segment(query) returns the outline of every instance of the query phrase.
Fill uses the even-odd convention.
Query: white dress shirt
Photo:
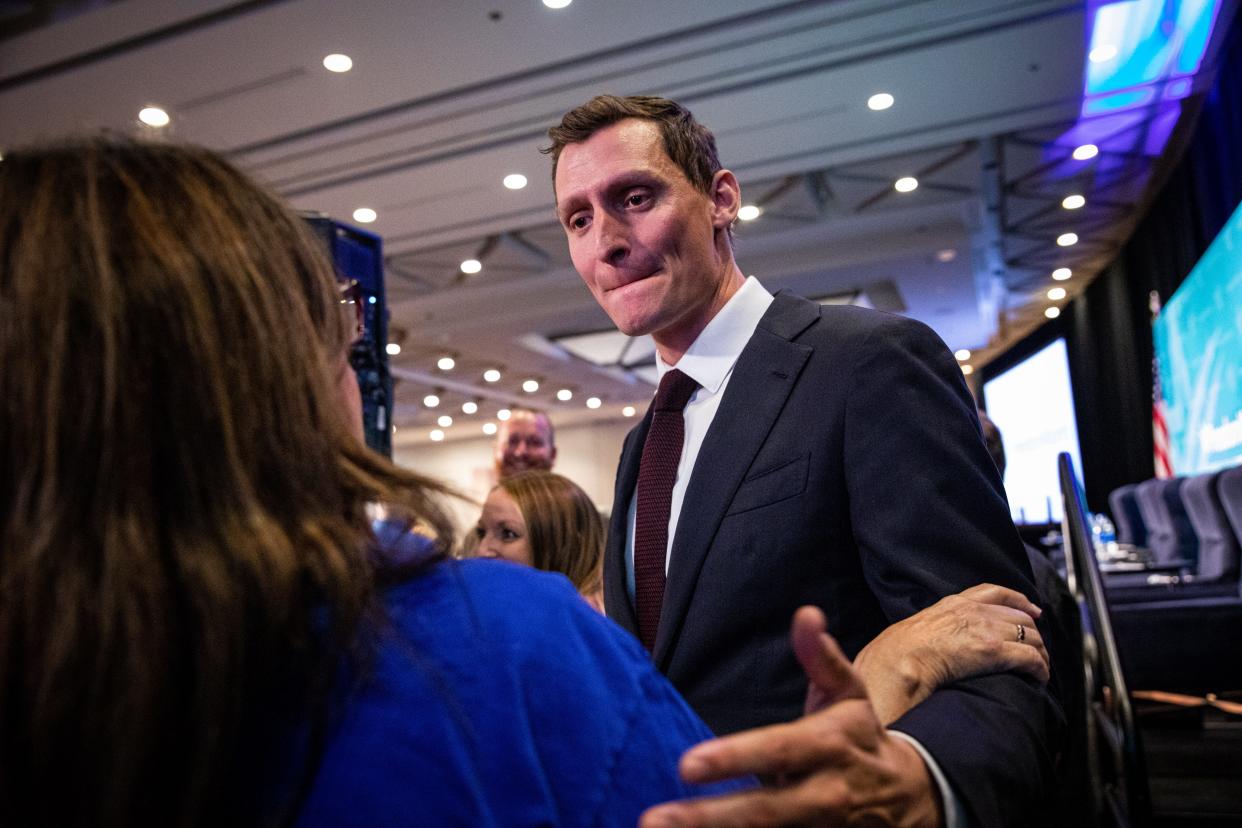
[[[736,363],[774,298],[752,275],[711,320],[674,367],[667,364],[656,354],[658,378],[675,367],[695,380],[700,386],[691,397],[683,413],[685,426],[682,452],[671,497],[665,572],[667,578],[673,543],[685,494],[705,436],[716,414]],[[888,731],[910,743],[922,757],[941,795],[945,828],[963,828],[966,821],[958,800],[937,762],[916,739],[898,731]],[[635,528],[637,492],[630,497],[627,515],[628,529],[625,550],[627,592],[632,603],[635,592],[633,539]]]

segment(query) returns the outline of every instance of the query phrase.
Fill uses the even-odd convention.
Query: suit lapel
[[[627,591],[625,553],[628,530],[628,508],[636,485],[642,448],[650,425],[652,415],[649,408],[642,422],[631,431],[625,441],[618,469],[604,563],[604,582],[605,604],[607,615],[634,635],[638,635],[636,613]]]
[[[660,671],[667,672],[672,646],[679,636],[701,568],[722,520],[740,483],[772,428],[813,349],[790,340],[819,317],[818,305],[796,297],[778,295],[738,360],[718,410],[701,447],[681,509],[672,554],[653,658]]]

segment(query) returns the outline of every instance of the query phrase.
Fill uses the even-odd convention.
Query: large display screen
[[[1058,453],[1064,451],[1070,454],[1076,469],[1082,468],[1065,339],[1059,338],[983,385],[985,410],[1000,430],[1006,456],[1004,483],[1014,522],[1022,525],[1061,522],[1062,509],[1057,460]]]
[[[1172,471],[1178,475],[1202,473],[1242,463],[1242,207],[1238,208],[1190,274],[1162,309],[1155,324],[1154,335],[1162,392],[1166,403]]]

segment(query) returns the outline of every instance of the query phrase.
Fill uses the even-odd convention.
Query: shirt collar
[[[704,389],[713,394],[718,392],[753,334],[761,318],[773,300],[773,296],[751,275],[710,321],[678,362],[675,367],[692,378]],[[657,353],[656,359],[658,379],[674,366],[666,365]]]

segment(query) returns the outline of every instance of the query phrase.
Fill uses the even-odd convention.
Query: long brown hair
[[[568,479],[555,473],[540,470],[522,472],[501,480],[497,485],[512,497],[523,515],[534,568],[563,573],[583,595],[598,591],[601,585],[602,565],[605,537],[603,522],[597,509],[585,491]]]
[[[295,722],[353,644],[374,603],[378,557],[370,550],[366,503],[398,504],[434,528],[446,549],[451,526],[433,498],[443,488],[368,451],[350,434],[332,384],[350,334],[327,261],[301,220],[278,200],[207,150],[99,137],[6,153],[0,168],[0,812],[0,823],[29,825],[214,824],[258,817],[248,806],[245,772],[262,766],[265,745],[251,726],[282,709]]]

